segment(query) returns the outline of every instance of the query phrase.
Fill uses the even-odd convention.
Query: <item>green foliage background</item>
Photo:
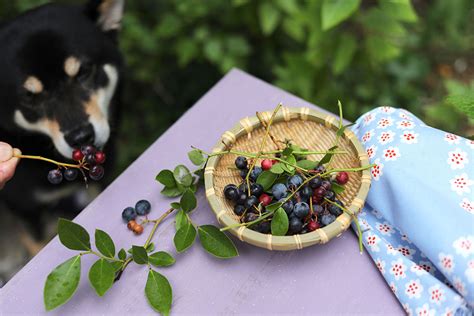
[[[330,110],[334,110],[337,98],[343,102],[346,118],[353,120],[363,113],[379,105],[390,105],[408,109],[431,125],[466,136],[473,135],[474,73],[474,2],[468,0],[252,0],[128,0],[120,41],[128,65],[123,118],[120,135],[120,171],[124,168],[232,67],[237,67]],[[40,0],[2,1],[0,3],[0,17],[6,18],[47,1]],[[64,2],[81,3],[77,1],[60,1]]]

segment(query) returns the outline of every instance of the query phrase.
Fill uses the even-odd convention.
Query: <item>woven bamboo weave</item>
[[[294,144],[312,151],[326,151],[335,143],[338,120],[334,117],[308,108],[289,108],[283,107],[277,114],[271,126],[271,134],[280,141],[291,140]],[[271,250],[287,250],[300,249],[314,244],[325,243],[339,235],[349,227],[351,220],[351,215],[343,213],[334,222],[327,226],[305,234],[289,236],[273,236],[269,234],[263,234],[240,226],[229,231],[243,241],[253,245]],[[211,157],[208,162],[205,172],[205,181],[206,195],[215,214],[220,224],[224,226],[234,225],[238,223],[238,218],[233,212],[233,205],[224,198],[223,189],[228,183],[239,184],[242,180],[234,164],[236,154],[225,154]],[[224,132],[212,152],[226,151],[232,146],[232,150],[257,153],[266,131],[256,116],[242,119],[233,129]],[[369,165],[367,155],[355,136],[350,130],[346,130],[338,142],[339,149],[348,153],[334,155],[329,167],[334,168],[354,168]],[[369,169],[358,172],[351,172],[349,181],[345,186],[345,191],[338,197],[352,213],[357,213],[362,208],[370,186],[371,179]],[[262,151],[270,151],[279,149],[269,138]],[[271,112],[262,112],[261,116],[267,123],[271,116]],[[307,156],[312,160],[320,160],[324,154]]]

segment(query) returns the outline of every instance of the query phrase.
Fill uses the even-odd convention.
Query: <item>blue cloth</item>
[[[429,127],[408,111],[389,107],[379,107],[360,117],[352,128],[367,151],[370,162],[377,165],[372,169],[372,184],[364,207],[358,218],[362,228],[364,245],[392,290],[408,314],[425,315],[472,315],[474,299],[474,141]]]

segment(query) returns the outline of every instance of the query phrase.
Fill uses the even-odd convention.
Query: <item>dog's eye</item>
[[[89,63],[83,63],[76,77],[80,82],[84,82],[91,78],[92,76],[95,72],[95,67],[93,64]]]

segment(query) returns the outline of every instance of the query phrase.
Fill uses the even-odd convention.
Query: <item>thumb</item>
[[[0,162],[4,162],[10,160],[13,156],[13,148],[8,144],[4,142],[0,142]]]

